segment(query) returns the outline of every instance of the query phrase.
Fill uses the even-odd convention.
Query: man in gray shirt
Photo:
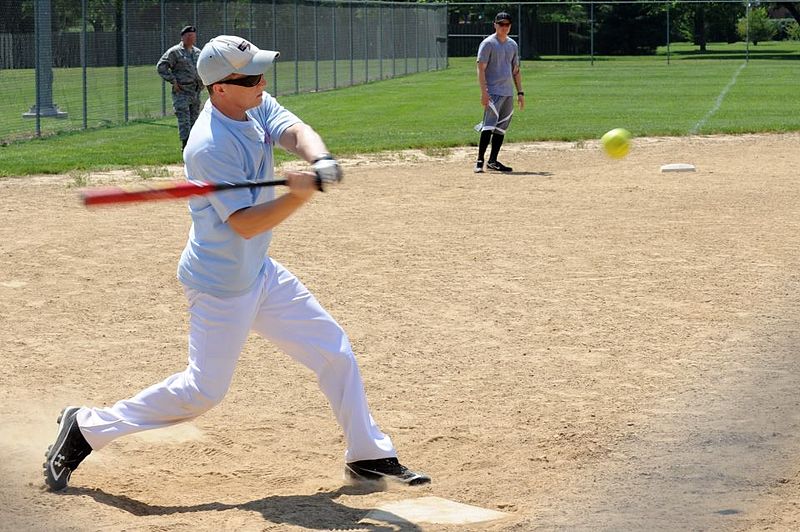
[[[173,106],[178,123],[179,132],[182,148],[185,147],[190,131],[200,112],[200,95],[204,86],[197,72],[197,61],[201,50],[195,46],[196,38],[196,28],[192,26],[185,26],[181,31],[181,42],[170,48],[163,54],[157,64],[158,73],[164,80],[172,85],[172,92]]]
[[[511,172],[512,168],[504,165],[497,160],[499,151],[512,118],[514,106],[513,99],[515,88],[520,109],[524,109],[524,94],[522,86],[518,45],[509,35],[511,24],[511,16],[505,12],[499,12],[494,19],[495,33],[483,40],[478,49],[477,66],[478,81],[481,91],[481,104],[484,108],[483,122],[476,127],[480,132],[478,157],[474,170],[476,174],[484,171],[484,157],[487,148],[491,142],[490,155],[486,166],[490,171]]]

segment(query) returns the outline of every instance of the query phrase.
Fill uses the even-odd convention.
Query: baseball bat
[[[217,184],[201,182],[183,181],[173,181],[155,185],[113,186],[86,189],[81,192],[81,200],[86,207],[98,205],[163,200],[195,196],[200,196],[219,191],[242,188],[287,185],[286,179],[272,181],[253,183],[221,183]],[[318,188],[320,188],[321,182],[318,176]]]

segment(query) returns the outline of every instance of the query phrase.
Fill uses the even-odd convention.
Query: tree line
[[[800,2],[764,2],[752,9],[749,16],[749,29],[746,24],[747,4],[723,2],[689,3],[676,2],[654,3],[583,4],[564,1],[545,4],[528,4],[468,2],[473,5],[450,5],[448,11],[450,27],[484,21],[488,25],[497,11],[508,10],[514,18],[521,17],[516,26],[524,29],[519,37],[525,60],[535,58],[541,53],[553,53],[544,51],[540,35],[544,26],[557,23],[568,27],[567,34],[573,52],[588,53],[590,34],[594,33],[594,53],[606,55],[642,55],[655,53],[657,47],[664,44],[667,38],[667,11],[669,11],[669,42],[690,42],[698,46],[699,51],[705,51],[709,42],[731,42],[744,41],[748,28],[750,41],[754,43],[774,39],[800,39]],[[782,14],[782,19],[771,18],[771,14]]]
[[[525,4],[519,7],[511,3],[471,1],[447,7],[450,27],[460,24],[483,22],[488,26],[497,10],[509,10],[514,16],[521,15],[518,25],[529,30],[522,33],[520,44],[527,59],[536,58],[542,43],[537,41],[536,28],[544,24],[562,24],[567,26],[569,38],[577,49],[588,48],[588,39],[593,29],[595,53],[633,55],[654,53],[656,48],[666,40],[666,16],[669,9],[670,24],[669,37],[671,42],[692,42],[703,52],[709,42],[736,42],[743,39],[745,4],[724,2],[690,3],[673,2],[657,3],[586,4],[565,0],[544,4]],[[781,39],[800,37],[800,2],[762,2],[750,15],[750,38],[753,43],[774,38]],[[34,29],[34,0],[0,0],[0,33],[32,33]],[[86,23],[91,32],[117,31],[122,25],[124,0],[87,0]],[[81,0],[50,0],[53,31],[79,31],[83,24]],[[162,0],[127,0],[127,9],[142,13],[147,12],[156,17]],[[245,6],[272,5],[273,0],[226,0],[229,7]],[[779,11],[786,15],[782,21],[776,22],[767,15]],[[167,0],[167,5],[192,6],[192,1],[172,2]],[[440,0],[415,0],[408,3],[447,3]],[[349,5],[346,1],[332,0],[326,4]],[[276,0],[279,4],[292,3],[296,0]]]

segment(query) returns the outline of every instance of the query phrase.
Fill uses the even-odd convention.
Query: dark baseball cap
[[[509,13],[505,12],[499,12],[496,16],[494,20],[494,22],[507,21],[510,23],[512,21],[511,16]]]
[[[190,25],[186,25],[188,26],[183,27],[180,33],[182,35],[189,32],[197,32],[196,27]]]

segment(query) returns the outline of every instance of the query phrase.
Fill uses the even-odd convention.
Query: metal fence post
[[[39,23],[41,8],[38,1],[34,2],[35,26],[34,30],[35,34],[35,108],[35,131],[36,137],[41,137],[41,79],[42,77],[40,73],[41,67],[40,54],[41,56],[41,36],[42,30]]]
[[[523,56],[523,48],[522,44],[523,40],[523,28],[521,4],[517,4],[517,29],[518,49],[519,57],[522,58]]]
[[[435,45],[435,35],[433,34],[431,29],[433,20],[432,19],[432,14],[433,10],[430,8],[426,8],[425,15],[425,25],[426,53],[428,57],[427,64],[427,70],[430,71],[434,62],[434,55],[432,45]]]
[[[750,26],[751,3],[752,2],[748,1],[746,7],[746,62],[749,62]]]
[[[166,23],[165,0],[161,0],[160,5],[160,50],[166,50]],[[161,115],[162,117],[166,116],[166,82],[162,80],[161,87]]]
[[[337,9],[335,4],[331,6],[332,14],[331,19],[332,25],[332,52],[333,74],[333,89],[337,88],[337,45],[336,41],[337,31],[336,27]]]
[[[122,15],[123,51],[123,79],[124,101],[124,122],[129,122],[129,90],[128,67],[128,38],[129,40],[127,22],[127,0],[123,0],[122,5]]]
[[[391,45],[392,53],[392,77],[396,77],[396,57],[397,53],[396,49],[397,45],[396,38],[396,8],[393,4],[391,7],[391,23],[392,47]]]
[[[667,29],[666,33],[667,55],[667,64],[670,65],[670,7],[668,2],[666,5],[666,21]]]
[[[382,47],[384,37],[383,32],[383,11],[382,4],[378,4],[378,15],[379,19],[378,32],[378,49],[379,71],[379,79],[383,80],[383,45]]]
[[[416,64],[416,68],[415,72],[419,73],[420,69],[419,44],[419,13],[418,8],[414,8],[415,36],[415,44]]]
[[[432,22],[434,30],[434,34],[428,37],[432,39],[432,44],[434,64],[434,69],[438,71],[440,67],[439,61],[440,57],[439,48],[440,50],[439,41],[439,31],[437,15],[437,11],[432,9],[433,20]]]
[[[295,0],[294,5],[294,47],[295,55],[294,59],[295,81],[295,94],[299,94],[299,19],[299,0]]]
[[[591,64],[593,67],[594,61],[594,6],[594,2],[590,2],[590,56]]]
[[[277,50],[277,26],[275,21],[277,20],[276,5],[276,0],[272,0],[272,11],[271,15],[272,35],[272,50]],[[277,96],[278,94],[278,89],[277,66],[272,68],[273,76],[273,87],[274,95]]]
[[[82,14],[82,23],[81,40],[80,44],[81,50],[82,84],[82,123],[83,129],[87,129],[88,125],[88,103],[87,80],[87,60],[88,56],[87,45],[87,0],[82,0],[81,4]]]
[[[318,32],[318,3],[315,2],[313,6],[313,11],[314,43],[314,52],[315,74],[315,91],[319,93],[319,59]]]
[[[354,43],[353,20],[353,7],[352,2],[349,6],[349,25],[350,47],[350,86],[354,86]]]

